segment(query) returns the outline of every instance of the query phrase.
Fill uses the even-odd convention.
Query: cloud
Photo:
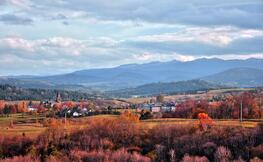
[[[161,61],[165,61],[176,60],[184,62],[187,61],[191,61],[197,58],[197,57],[189,55],[183,55],[175,53],[171,53],[167,54],[163,53],[150,53],[144,52],[140,54],[137,54],[133,55],[134,59],[137,60],[144,62]]]
[[[104,37],[98,38],[92,38],[85,40],[81,40],[65,37],[53,37],[45,39],[40,39],[32,40],[24,39],[20,37],[8,37],[0,39],[0,59],[2,64],[1,66],[11,67],[15,62],[16,65],[8,70],[13,69],[16,73],[22,69],[27,73],[29,69],[26,68],[30,65],[34,66],[36,72],[38,70],[38,74],[42,74],[46,71],[46,67],[53,70],[50,71],[50,73],[57,73],[61,71],[72,71],[78,69],[90,68],[95,67],[108,67],[121,64],[122,63],[129,63],[133,57],[128,53],[127,49],[122,49],[117,47],[116,44],[117,42],[109,38]],[[0,70],[0,72],[5,73],[5,70]],[[18,69],[14,70],[15,66]],[[60,69],[58,71],[54,69]]]
[[[0,15],[0,21],[6,24],[11,25],[32,25],[33,21],[32,19],[24,17],[14,15],[10,14],[2,14],[4,15]]]
[[[77,0],[73,1],[69,0],[63,0],[63,3],[48,2],[43,2],[35,1],[35,3],[44,6],[55,6],[58,8],[85,12],[97,19],[106,20],[124,21],[129,20],[135,21],[139,20],[147,22],[173,24],[186,24],[200,26],[228,26],[230,25],[245,28],[263,28],[262,20],[263,18],[263,2],[260,0],[253,0],[249,1],[237,0],[233,2],[227,1],[206,0],[202,1],[198,0],[187,1],[181,0],[168,0],[162,1],[158,0],[154,1],[148,0],[140,1],[142,0],[120,0],[116,1],[112,0],[100,0],[95,2],[92,0]]]
[[[245,1],[241,0],[229,1],[203,0],[204,1],[196,0],[187,1],[181,0],[163,0],[165,1],[158,0],[154,1],[150,0],[100,0],[96,1],[90,0],[63,0],[55,1],[47,0],[43,1],[35,0],[5,0],[0,2],[0,5],[6,4],[17,7],[21,13],[25,13],[30,17],[37,17],[40,19],[44,18],[52,20],[71,19],[71,20],[80,19],[96,20],[98,22],[107,22],[116,23],[133,21],[131,22],[144,22],[156,24],[179,24],[199,26],[233,26],[241,28],[252,28],[256,29],[263,28],[263,4],[262,0],[255,0]]]
[[[155,42],[160,42],[158,43],[167,42],[199,42],[207,44],[209,44],[217,46],[226,46],[236,40],[241,39],[253,38],[256,37],[263,36],[263,30],[242,29],[234,28],[229,26],[227,27],[205,28],[206,27],[195,27],[185,28],[177,32],[173,33],[167,33],[156,35],[148,35],[140,36],[134,39],[134,41]]]
[[[145,35],[134,37],[126,41],[125,44],[126,46],[130,46],[134,48],[143,49],[147,50],[151,52],[170,53],[176,52],[181,54],[202,55],[214,55],[237,54],[260,53],[263,51],[262,43],[263,41],[263,30],[248,29],[244,29],[232,27],[217,27],[213,28],[197,27],[192,27],[188,28],[186,27],[175,32],[169,33],[164,33],[156,35]]]

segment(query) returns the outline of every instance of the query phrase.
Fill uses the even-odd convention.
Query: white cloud
[[[229,27],[216,27],[212,28],[198,27],[193,27],[185,28],[179,31],[172,33],[167,33],[156,35],[151,35],[139,36],[136,38],[134,38],[134,41],[156,42],[200,42],[217,46],[225,46],[231,43],[236,40],[241,39],[258,37],[263,36],[263,30],[243,29],[241,29],[233,27],[227,26]]]
[[[1,49],[10,50],[16,49],[17,50],[22,50],[26,52],[33,52],[35,51],[34,46],[35,45],[31,42],[27,40],[17,37],[12,37],[10,38],[4,38],[0,39],[0,45]]]
[[[191,61],[199,57],[188,55],[183,55],[175,53],[150,53],[144,52],[140,54],[135,54],[133,55],[134,59],[135,60],[139,60],[135,62],[144,62],[161,61],[167,61],[176,60],[184,62],[189,61]]]
[[[227,60],[231,60],[236,59],[245,60],[250,58],[254,58],[263,59],[263,53],[255,53],[257,54],[252,54],[240,55],[234,54],[220,55],[204,56],[198,57],[201,58],[217,58]]]

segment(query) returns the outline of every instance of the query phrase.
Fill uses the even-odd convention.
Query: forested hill
[[[109,91],[108,90],[107,95],[111,96],[120,97],[129,97],[134,95],[141,96],[155,95],[162,94],[171,94],[181,92],[194,92],[202,90],[217,89],[226,87],[218,84],[214,84],[206,81],[200,80],[189,80],[187,81],[172,82],[166,83],[157,83],[147,84],[133,88],[118,90],[113,91]]]
[[[6,84],[2,85],[0,85],[0,100],[43,100],[54,99],[57,93],[59,92],[63,100],[76,100],[93,98],[98,94],[93,94],[76,91],[55,90],[51,89],[35,89],[29,88],[31,89],[24,88],[20,88]]]

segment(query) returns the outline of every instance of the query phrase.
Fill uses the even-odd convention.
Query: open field
[[[196,119],[191,119],[173,118],[162,118],[160,119],[152,119],[141,121],[141,123],[142,123],[150,127],[150,128],[153,127],[157,125],[164,124],[173,124],[192,125],[196,125],[200,122]],[[257,126],[258,123],[263,122],[263,120],[246,120],[242,122],[236,119],[232,119],[230,120],[214,120],[214,125],[219,127],[230,126],[240,126],[249,128],[253,128]]]
[[[13,114],[7,117],[5,116],[0,117],[0,135],[6,135],[10,136],[21,135],[24,133],[26,134],[30,134],[30,137],[34,137],[36,136],[45,130],[45,126],[44,128],[42,124],[38,123],[43,120],[45,117],[41,115],[36,116],[34,115]]]
[[[249,91],[257,89],[255,88],[226,88],[224,89],[219,89],[213,90],[209,90],[208,93],[221,93],[230,92],[245,91]]]
[[[0,116],[0,135],[13,136],[20,135],[24,134],[30,137],[35,137],[46,130],[48,128],[43,124],[43,120],[47,120],[50,118],[45,118],[45,117],[41,115],[36,116],[34,115],[30,115],[14,114],[7,117]],[[92,116],[88,117],[76,118],[67,119],[67,123],[65,127],[66,131],[71,132],[69,131],[78,130],[84,128],[87,126],[86,124],[88,121],[95,120],[99,118],[106,118],[113,119],[117,117],[116,115],[99,115],[97,116]],[[59,120],[62,122],[63,118]]]
[[[0,135],[9,136],[13,136],[25,134],[27,136],[31,137],[35,137],[46,130],[48,128],[43,125],[41,121],[46,120],[44,116],[38,115],[39,116],[31,115],[15,114],[9,117],[0,117]],[[182,125],[180,124],[187,125],[196,125],[200,122],[195,119],[168,118],[162,118],[160,119],[151,119],[140,121],[139,124],[141,124],[148,129],[161,124],[173,124]],[[68,119],[66,124],[65,131],[69,131],[79,130],[87,127],[87,123],[90,121],[103,118],[112,119],[119,117],[116,115],[99,115],[87,117]],[[239,126],[251,128],[255,127],[259,122],[263,122],[263,120],[246,120],[241,123],[239,120],[214,120],[214,125],[219,127],[228,126]],[[12,122],[13,120],[13,124],[11,124]]]

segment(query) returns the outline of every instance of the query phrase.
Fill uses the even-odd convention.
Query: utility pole
[[[241,97],[240,111],[240,122],[244,121],[243,120],[243,93]]]
[[[65,112],[64,123],[64,129],[66,129],[66,123],[67,111]]]
[[[260,97],[259,108],[260,106],[260,111],[261,119],[263,119],[263,114],[262,111],[263,113],[262,101],[261,94],[262,96],[263,92],[259,92]]]

